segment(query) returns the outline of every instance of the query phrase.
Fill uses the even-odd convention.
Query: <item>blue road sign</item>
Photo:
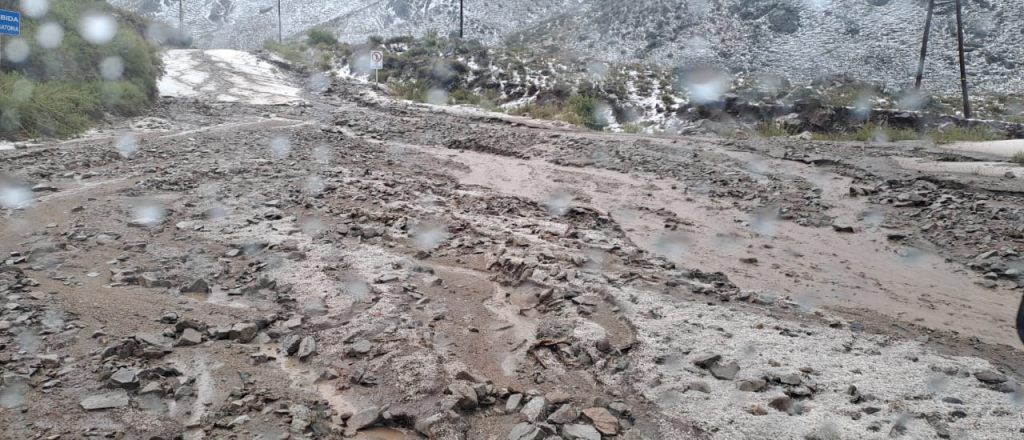
[[[21,32],[21,15],[19,12],[0,10],[0,35],[11,35],[18,36]]]

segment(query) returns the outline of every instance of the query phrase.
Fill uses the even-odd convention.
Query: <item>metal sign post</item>
[[[20,12],[12,11],[0,10],[0,59],[2,59],[3,46],[2,41],[2,35],[20,36],[21,32],[21,16]]]
[[[955,0],[956,11],[957,31],[960,75],[963,103],[963,113],[965,119],[971,119],[971,113],[968,92],[966,68],[965,67],[964,39],[962,20],[962,9],[961,0]]]
[[[375,83],[379,83],[379,70],[383,68],[383,60],[384,56],[382,51],[371,51],[370,53],[371,69],[373,69],[375,73]]]

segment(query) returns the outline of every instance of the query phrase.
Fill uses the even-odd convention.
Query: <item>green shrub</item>
[[[957,142],[988,141],[998,140],[1006,138],[982,126],[977,126],[961,127],[957,126],[943,131],[937,131],[931,134],[932,140],[937,144],[945,144]]]
[[[164,73],[159,48],[147,41],[145,34],[150,22],[137,15],[117,8],[99,0],[53,0],[48,15],[38,20],[26,20],[22,22],[23,41],[29,44],[30,56],[18,64],[3,59],[0,85],[5,91],[0,97],[0,138],[14,139],[29,136],[50,136],[65,137],[86,130],[91,122],[103,117],[104,112],[127,116],[141,115],[158,97],[157,79]],[[112,41],[101,46],[88,43],[77,31],[81,16],[91,11],[113,15],[117,20],[118,28]],[[40,23],[53,22],[65,30],[61,46],[51,49],[42,48],[35,37]],[[117,81],[105,82],[98,65],[108,57],[120,57],[125,68]],[[19,7],[16,0],[0,0],[0,10]],[[12,96],[11,92],[26,95],[21,97]]]
[[[399,82],[388,85],[394,95],[400,98],[416,102],[423,103],[427,102],[427,94],[429,90],[429,86],[426,82],[417,81],[413,82]]]
[[[792,133],[785,127],[781,124],[773,121],[771,122],[760,122],[756,124],[755,129],[759,137],[779,137],[790,136]]]
[[[568,107],[578,118],[580,125],[596,130],[602,130],[606,124],[596,120],[595,113],[600,103],[598,99],[590,95],[574,94],[568,98]]]
[[[1014,154],[1011,158],[1011,162],[1019,164],[1024,164],[1024,150],[1021,150]]]
[[[329,31],[321,29],[313,28],[308,31],[307,36],[308,41],[311,46],[323,45],[330,46],[334,46],[338,44],[338,41],[334,34]]]

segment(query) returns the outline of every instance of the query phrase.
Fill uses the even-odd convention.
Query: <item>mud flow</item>
[[[970,144],[874,143],[611,134],[459,106],[435,106],[395,100],[380,86],[345,78],[312,92],[304,79],[245,52],[183,50],[167,52],[160,107],[145,117],[119,121],[77,139],[0,147],[0,371],[0,438],[249,439],[837,439],[1024,438],[1024,364],[1017,314],[1024,289],[1024,168],[1009,161],[1008,147]]]

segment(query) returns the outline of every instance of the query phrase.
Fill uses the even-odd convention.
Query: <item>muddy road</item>
[[[396,101],[376,86],[352,80],[297,77],[243,53],[172,51],[161,106],[146,118],[117,122],[72,141],[36,143],[0,151],[0,251],[0,438],[251,439],[351,438],[410,439],[732,439],[945,438],[1004,439],[1024,436],[1024,355],[1013,324],[1024,287],[1024,169],[978,147],[940,148],[919,143],[876,144],[648,136],[602,133],[461,107],[439,107]]]

